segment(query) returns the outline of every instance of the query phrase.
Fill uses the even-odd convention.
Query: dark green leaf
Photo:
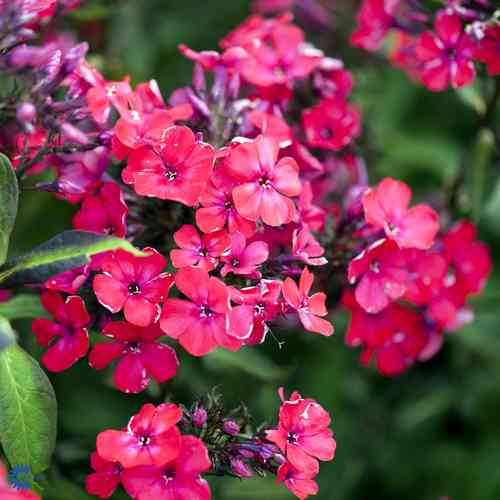
[[[16,338],[15,334],[12,328],[8,319],[0,314],[0,351],[2,351],[15,342]]]
[[[6,263],[0,269],[0,283],[4,286],[9,286],[30,283],[40,283],[52,276],[71,269],[79,267],[87,263],[92,255],[111,250],[120,248],[139,256],[145,254],[131,245],[127,240],[111,236],[84,231],[69,230],[58,235],[29,252]]]
[[[16,176],[8,158],[4,155],[0,153],[0,264],[4,263],[7,257],[10,236],[13,228],[17,213],[19,192],[18,191],[18,184]]]
[[[0,304],[0,315],[9,320],[24,318],[36,318],[48,315],[42,306],[38,295],[28,294],[19,294],[8,301]]]
[[[49,467],[55,444],[57,424],[57,404],[54,391],[47,377],[37,362],[16,344],[0,352],[0,441],[6,456],[12,466],[19,465],[28,465],[35,475],[45,470]]]

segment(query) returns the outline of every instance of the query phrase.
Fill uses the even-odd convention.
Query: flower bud
[[[36,108],[33,103],[29,102],[24,102],[18,106],[16,112],[16,116],[19,122],[24,125],[32,123],[35,120],[37,112]]]
[[[208,416],[206,411],[203,407],[199,407],[193,412],[192,417],[192,421],[194,426],[198,428],[202,428],[206,422]]]
[[[230,461],[231,465],[231,469],[234,474],[242,478],[249,478],[253,476],[253,474],[249,467],[244,463],[241,459],[233,457]]]
[[[240,431],[240,427],[235,421],[229,420],[225,420],[223,423],[223,431],[227,434],[233,436],[237,435]]]

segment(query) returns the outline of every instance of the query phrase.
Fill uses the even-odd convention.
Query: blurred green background
[[[276,389],[281,385],[315,398],[333,413],[338,450],[334,462],[321,466],[319,500],[436,500],[445,495],[457,500],[500,500],[500,317],[498,313],[500,276],[496,269],[484,293],[474,301],[476,320],[461,331],[447,337],[443,349],[432,361],[415,366],[402,376],[390,380],[358,365],[357,354],[342,343],[348,318],[340,311],[333,316],[337,334],[328,339],[302,333],[274,332],[285,344],[281,350],[273,337],[263,346],[235,354],[217,353],[198,361],[181,352],[181,371],[166,388],[175,401],[188,403],[218,384],[230,408],[245,400],[257,420],[274,420],[279,404]],[[364,136],[361,143],[372,181],[386,174],[408,181],[416,191],[440,205],[459,179],[466,179],[456,195],[455,217],[472,213],[480,220],[480,237],[489,243],[496,261],[500,248],[500,189],[497,178],[498,157],[479,169],[474,151],[479,119],[464,97],[453,93],[432,94],[410,82],[402,72],[347,46],[346,38],[353,25],[354,2],[336,0],[339,7],[333,32],[315,30],[314,40],[332,56],[341,56],[357,78],[353,97],[364,109]],[[92,61],[111,79],[130,74],[135,82],[156,78],[166,98],[172,89],[189,81],[191,65],[178,54],[176,46],[182,42],[196,49],[215,49],[219,39],[247,16],[250,2],[241,0],[126,0],[122,1],[91,1],[67,21],[80,38],[92,41]],[[121,427],[145,400],[161,396],[157,386],[142,396],[126,396],[113,389],[108,374],[94,372],[82,361],[66,372],[52,377],[59,403],[59,433],[54,468],[47,477],[46,500],[77,500],[89,498],[81,487],[89,470],[88,455],[94,448],[96,434],[106,428]],[[22,194],[21,211],[14,237],[14,253],[26,249],[69,227],[73,207],[44,193],[26,192]],[[274,500],[292,498],[284,487],[276,487],[270,478],[247,481],[228,478],[212,481],[214,500]],[[39,353],[29,336],[29,323],[23,323],[24,341],[32,352]],[[127,498],[118,492],[113,499]]]

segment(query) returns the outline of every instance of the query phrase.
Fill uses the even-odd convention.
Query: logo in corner
[[[30,489],[32,485],[33,479],[33,475],[30,466],[26,465],[19,465],[12,468],[9,472],[8,476],[8,480],[12,487],[19,490],[23,490]]]

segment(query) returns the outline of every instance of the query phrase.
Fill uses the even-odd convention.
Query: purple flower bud
[[[193,83],[193,88],[199,93],[203,93],[206,89],[206,85],[205,74],[202,66],[198,63],[196,63],[193,69],[193,75],[192,79]]]
[[[244,478],[249,478],[253,476],[253,474],[249,467],[240,459],[234,457],[230,460],[232,472],[238,476]]]
[[[223,431],[227,434],[233,436],[237,435],[240,431],[240,426],[235,422],[231,420],[225,420],[223,423]]]
[[[61,133],[64,138],[72,142],[79,144],[85,145],[89,143],[89,140],[86,134],[74,126],[68,123],[64,123],[60,128]]]
[[[16,116],[20,123],[24,125],[25,124],[29,124],[33,122],[36,118],[37,112],[36,108],[33,103],[29,102],[24,102],[17,108],[16,112]]]
[[[206,422],[208,416],[206,411],[203,407],[199,407],[193,412],[192,417],[192,421],[195,427],[200,428],[202,428]]]

